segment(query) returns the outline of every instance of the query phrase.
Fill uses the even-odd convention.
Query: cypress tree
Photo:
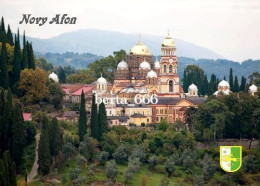
[[[98,119],[97,106],[95,98],[95,94],[93,94],[92,99],[91,117],[91,123],[90,121],[91,131],[91,136],[95,138],[96,139],[100,138],[99,137],[99,132]]]
[[[183,81],[183,88],[184,92],[187,92],[188,88],[187,81],[186,69],[184,69],[184,73],[183,78],[184,76]]]
[[[50,154],[53,156],[59,155],[58,154],[61,148],[61,143],[60,134],[61,134],[58,124],[57,118],[53,118],[51,123],[50,130]]]
[[[7,37],[7,43],[8,43],[12,46],[14,46],[13,36],[9,25],[8,24]]]
[[[84,139],[84,137],[87,133],[87,119],[86,114],[85,101],[85,97],[82,89],[81,98],[80,110],[79,119],[79,135],[80,141],[83,141]]]
[[[25,36],[25,32],[24,31],[23,40],[23,51],[22,60],[22,64],[21,68],[22,70],[26,68],[28,68],[28,59],[27,48],[27,44]]]
[[[235,80],[233,90],[235,92],[239,92],[239,85],[237,76],[235,76]]]
[[[231,91],[233,91],[234,84],[233,81],[234,81],[233,78],[233,72],[232,68],[230,68],[229,81]]]
[[[16,37],[15,35],[15,42],[14,51],[13,66],[13,79],[14,83],[19,81],[20,77],[21,67],[21,57],[20,46],[19,35]],[[19,31],[18,32],[19,34]]]
[[[5,40],[4,42],[3,40],[2,45],[0,60],[0,86],[1,86],[6,89],[8,88],[9,84],[9,80],[7,66],[7,58],[6,53],[7,55]]]
[[[41,131],[46,133],[46,137],[48,138],[46,138],[48,142],[49,145],[50,143],[50,132],[49,121],[47,117],[47,115],[46,117],[44,114],[42,123],[42,127]]]
[[[226,80],[226,79],[225,75],[223,79]]]
[[[66,83],[66,75],[64,70],[61,66],[58,71],[58,75],[60,83]]]
[[[6,179],[7,183],[9,183],[8,185],[12,186],[16,186],[16,174],[15,165],[12,160],[10,156],[10,155],[9,151],[5,151],[3,155],[3,160],[5,168],[6,174]]]
[[[99,128],[99,140],[102,139],[104,133],[106,133],[108,129],[107,118],[105,106],[106,105],[102,102],[99,106],[98,120]]]
[[[240,87],[240,91],[245,91],[246,85],[246,78],[243,76],[242,75]]]
[[[6,33],[5,29],[4,18],[2,17],[0,25],[0,42],[2,42],[6,40]]]
[[[38,174],[42,176],[44,176],[48,174],[50,170],[51,163],[50,148],[47,132],[44,129],[41,133],[40,138],[38,150]]]
[[[23,124],[23,117],[20,105],[18,104],[17,103],[14,109],[13,121],[12,130],[12,144],[11,149],[12,159],[17,163],[15,164],[19,164],[22,156],[25,143],[25,140]]]
[[[35,69],[34,55],[33,52],[32,44],[27,42],[27,53],[28,57],[27,55],[28,61],[28,68],[31,69]]]
[[[1,157],[5,149],[5,145],[4,136],[5,124],[3,120],[3,116],[5,105],[4,90],[1,91],[0,100],[0,157]]]
[[[212,74],[211,77],[208,89],[208,94],[211,95],[216,91],[217,87],[217,80],[215,74]]]
[[[2,159],[0,159],[0,185],[2,186],[9,185],[9,183],[7,183],[7,177],[8,175],[6,170],[5,169],[4,163]]]

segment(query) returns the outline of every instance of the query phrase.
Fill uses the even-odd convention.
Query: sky
[[[10,24],[13,31],[19,28],[26,31],[26,35],[38,38],[49,38],[63,33],[81,29],[86,29],[90,28],[117,31],[125,33],[135,33],[159,35],[165,35],[169,29],[171,36],[190,42],[209,49],[221,55],[227,59],[238,61],[240,62],[247,59],[260,59],[260,0],[54,0],[28,0],[24,1],[18,0],[0,0],[0,16],[4,16],[6,24]],[[75,25],[70,25],[46,24],[42,26],[35,24],[18,24],[22,19],[22,14],[30,14],[35,17],[48,17],[48,23],[57,14],[68,14],[69,17],[77,17],[77,21]]]

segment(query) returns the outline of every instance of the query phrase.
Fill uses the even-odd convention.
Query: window
[[[149,123],[149,119],[147,119],[148,124]]]
[[[156,117],[157,122],[160,120],[158,119],[160,118]]]
[[[172,73],[172,65],[170,65],[169,68],[169,73]]]
[[[169,82],[169,92],[173,92],[173,81],[171,79]]]
[[[168,66],[164,65],[164,73],[167,73],[167,67]]]

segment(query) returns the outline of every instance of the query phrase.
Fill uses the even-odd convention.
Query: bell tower
[[[160,83],[159,87],[160,93],[160,94],[174,97],[178,97],[180,96],[180,92],[179,77],[177,73],[177,65],[176,48],[174,40],[170,37],[169,32],[168,33],[163,42],[162,43],[161,50],[160,69],[159,79]]]

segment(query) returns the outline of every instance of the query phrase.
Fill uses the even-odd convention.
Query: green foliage
[[[39,58],[36,62],[36,67],[40,68],[46,71],[54,70],[52,69],[54,68],[52,64],[47,62],[46,59],[43,58]]]
[[[38,166],[39,164],[38,170],[38,174],[42,176],[45,176],[49,173],[51,164],[51,159],[50,150],[49,139],[48,141],[49,136],[47,134],[47,130],[46,132],[43,128],[40,138],[38,150]]]
[[[229,83],[231,91],[233,91],[234,86],[234,82],[232,81],[234,81],[233,76],[233,70],[234,69],[230,68],[229,79]]]
[[[66,84],[66,75],[64,70],[63,67],[59,67],[58,72],[59,82],[64,84],[65,82]]]
[[[255,173],[259,171],[260,170],[259,165],[260,165],[259,160],[257,163],[256,157],[252,155],[248,155],[247,157],[243,158],[243,162],[242,166],[244,171],[247,172]]]
[[[28,58],[27,47],[26,43],[27,44],[25,36],[25,32],[24,31],[23,40],[23,45],[22,60],[21,69],[24,70],[26,68],[28,68]]]
[[[99,139],[99,132],[100,128],[99,130],[98,117],[97,106],[95,98],[95,94],[93,94],[92,99],[91,115],[90,128],[91,126],[91,136],[96,139]]]
[[[169,178],[170,177],[171,177],[172,174],[175,170],[175,163],[173,159],[172,158],[168,158],[165,163],[165,170],[167,173]]]
[[[188,92],[188,88],[192,83],[196,85],[198,88],[199,94],[204,95],[205,95],[208,93],[207,86],[208,88],[208,83],[207,76],[204,74],[204,70],[199,67],[200,66],[194,65],[189,65],[184,69],[183,88],[184,92]]]
[[[239,88],[240,90],[239,86],[238,79],[236,75],[235,77],[234,86],[233,91],[235,92],[239,92]]]
[[[99,154],[97,159],[101,165],[105,165],[106,161],[108,160],[109,154],[109,153],[105,151],[101,151]]]
[[[164,117],[158,125],[158,130],[160,130],[164,131],[164,132],[168,129],[169,125],[166,120]]]
[[[81,98],[80,108],[79,121],[79,137],[80,141],[83,141],[84,139],[84,137],[87,133],[87,118],[86,114],[85,101],[85,97],[82,89]]]
[[[60,84],[53,81],[51,83],[50,81],[48,87],[49,91],[48,100],[50,104],[54,106],[55,110],[56,108],[57,110],[62,108],[63,99],[64,93]]]
[[[152,169],[157,165],[158,161],[158,157],[154,155],[150,157],[149,158],[148,160],[149,166],[150,171]]]
[[[63,135],[58,125],[58,122],[56,118],[53,118],[51,123],[50,126],[50,132],[49,130],[50,136],[50,152],[51,156],[57,156],[60,150],[61,150],[62,144],[63,143],[62,140],[62,135]]]
[[[194,186],[204,186],[204,179],[203,175],[195,175],[193,179],[194,183]]]
[[[127,161],[131,151],[130,152],[130,148],[127,145],[121,144],[116,150],[113,154],[113,157],[118,164],[125,164]]]
[[[95,149],[97,144],[96,140],[91,137],[90,137],[87,135],[84,136],[84,141],[80,142],[79,150],[82,156],[83,155],[87,160],[91,161],[94,158],[96,153]]]
[[[132,158],[132,159],[130,158],[128,162],[128,166],[125,174],[125,181],[126,183],[133,179],[133,176],[140,170],[141,166],[140,160],[137,158]]]
[[[200,163],[203,168],[203,175],[205,179],[206,180],[207,180],[213,177],[214,173],[216,172],[217,166],[216,162],[212,159],[212,157],[207,154],[206,154],[203,159]]]
[[[0,77],[1,81],[0,82],[0,86],[4,87],[2,88],[8,89],[9,83],[9,79],[7,67],[7,55],[6,46],[5,39],[2,43],[0,58]]]
[[[73,73],[67,76],[66,80],[68,84],[69,83],[73,84],[78,83],[89,84],[94,82],[96,80],[93,76],[93,72],[89,69],[84,69],[82,70],[78,73]]]
[[[62,153],[64,156],[65,160],[68,160],[76,151],[75,147],[69,142],[68,142],[64,144],[62,148]]]
[[[12,186],[16,186],[16,173],[15,164],[12,160],[9,151],[5,151],[1,160],[0,158],[0,176],[2,179],[1,178],[0,183],[1,183],[3,179],[3,181],[2,185]]]
[[[115,162],[115,160],[111,160],[106,163],[106,168],[105,172],[108,179],[114,180],[115,179],[118,172],[118,170],[117,166]]]
[[[98,120],[99,130],[99,140],[103,138],[103,134],[107,132],[108,130],[108,126],[106,113],[105,104],[102,102],[99,106]]]

